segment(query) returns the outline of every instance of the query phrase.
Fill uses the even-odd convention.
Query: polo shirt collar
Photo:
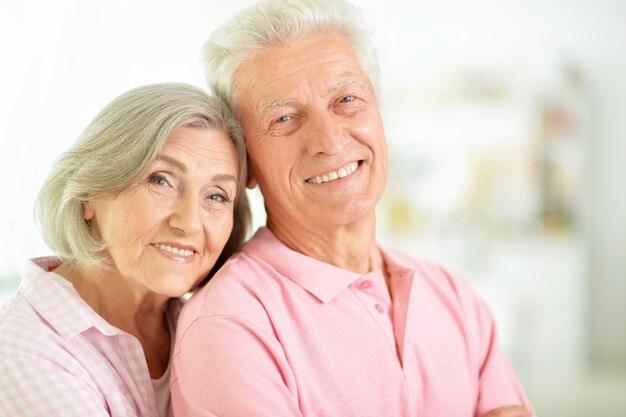
[[[265,226],[258,230],[253,238],[244,246],[243,251],[261,257],[277,271],[306,290],[325,303],[330,301],[351,284],[363,275],[337,267],[292,250],[284,244]],[[381,252],[388,272],[393,275],[397,274],[401,277],[412,277],[415,269],[415,265],[411,258],[403,253],[378,247]]]
[[[292,250],[283,243],[266,227],[262,227],[256,233],[252,239],[246,244],[242,250],[255,257],[260,257],[277,271],[309,292],[325,304],[330,301],[362,275],[337,267]]]
[[[416,267],[415,261],[407,255],[398,251],[379,247],[385,263],[387,271],[390,275],[395,275],[412,276]]]

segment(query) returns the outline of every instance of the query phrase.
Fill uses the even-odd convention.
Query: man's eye
[[[285,115],[280,117],[279,117],[275,119],[275,122],[278,123],[283,123],[288,121],[291,120],[291,116]]]
[[[350,102],[354,100],[354,96],[349,95],[349,96],[342,97],[339,101],[339,103],[346,103]]]

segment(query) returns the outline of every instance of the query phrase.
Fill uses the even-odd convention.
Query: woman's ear
[[[82,204],[83,215],[84,219],[88,221],[92,219],[95,215],[95,211],[93,203],[91,201],[87,201]]]

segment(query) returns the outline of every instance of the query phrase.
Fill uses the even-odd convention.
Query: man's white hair
[[[225,24],[213,32],[203,48],[202,57],[204,61],[208,86],[214,93],[226,101],[233,110],[237,108],[238,98],[233,79],[239,65],[245,60],[265,48],[288,40],[299,39],[318,33],[335,32],[346,36],[351,42],[376,95],[379,96],[379,70],[375,50],[370,41],[371,29],[363,20],[360,10],[344,0],[263,0],[238,14]]]

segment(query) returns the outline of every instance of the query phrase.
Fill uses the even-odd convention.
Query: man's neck
[[[375,215],[370,218],[347,225],[336,226],[322,225],[311,225],[293,224],[287,225],[268,216],[268,227],[281,242],[296,251],[316,259],[346,270],[363,274],[376,270],[383,270],[383,260],[382,255],[376,244],[375,221]]]

